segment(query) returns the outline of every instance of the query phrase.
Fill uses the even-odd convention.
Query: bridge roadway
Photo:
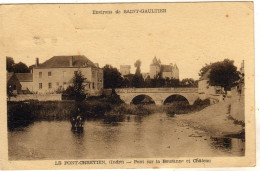
[[[182,97],[186,98],[190,105],[192,105],[199,96],[198,95],[198,88],[187,88],[181,87],[183,88],[122,88],[114,90],[116,91],[116,92],[125,103],[130,104],[133,100],[136,97],[140,95],[145,95],[151,97],[155,103],[155,104],[159,105],[163,105],[166,99],[170,97],[170,96],[177,95],[184,96]]]

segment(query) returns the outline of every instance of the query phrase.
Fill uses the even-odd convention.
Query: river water
[[[234,138],[212,138],[199,130],[195,130],[187,125],[164,113],[155,113],[147,116],[126,115],[119,117],[112,116],[96,120],[87,120],[84,124],[84,131],[80,133],[71,131],[71,124],[67,121],[46,121],[36,122],[26,127],[13,130],[8,132],[8,148],[10,160],[16,160],[57,159],[85,159],[89,158],[94,159],[123,158],[148,158],[193,157],[234,156],[244,156],[244,148],[245,144],[243,140]]]

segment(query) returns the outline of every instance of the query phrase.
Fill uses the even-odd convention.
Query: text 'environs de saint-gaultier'
[[[104,15],[109,14],[143,14],[154,13],[152,14],[161,13],[166,13],[166,9],[129,9],[127,10],[114,10],[116,11],[108,10],[92,10],[92,14],[106,14]]]

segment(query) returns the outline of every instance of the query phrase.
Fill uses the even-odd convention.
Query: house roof
[[[209,74],[210,76],[211,69],[208,69],[206,73],[201,76],[200,80],[208,80],[209,78]]]
[[[7,72],[7,82],[11,79],[14,73],[12,72]]]
[[[161,68],[162,72],[172,72],[172,70],[173,66],[169,65],[161,65]]]
[[[77,55],[73,56],[54,56],[48,60],[41,64],[39,64],[37,68],[55,68],[68,67],[96,67],[95,64],[86,57],[82,55]],[[73,59],[73,61],[72,66],[70,66],[70,60]]]
[[[17,73],[15,74],[20,82],[32,82],[33,80],[33,74],[31,73]]]
[[[173,67],[174,68],[178,69],[177,64],[176,66],[176,62]]]

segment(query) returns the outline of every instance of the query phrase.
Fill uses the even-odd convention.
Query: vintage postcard
[[[66,169],[165,168],[250,167],[255,166],[255,148],[254,79],[254,9],[253,2],[197,2],[193,3],[128,3],[84,4],[29,4],[1,5],[0,10],[1,102],[0,134],[1,138],[1,168],[14,170],[23,169]]]

